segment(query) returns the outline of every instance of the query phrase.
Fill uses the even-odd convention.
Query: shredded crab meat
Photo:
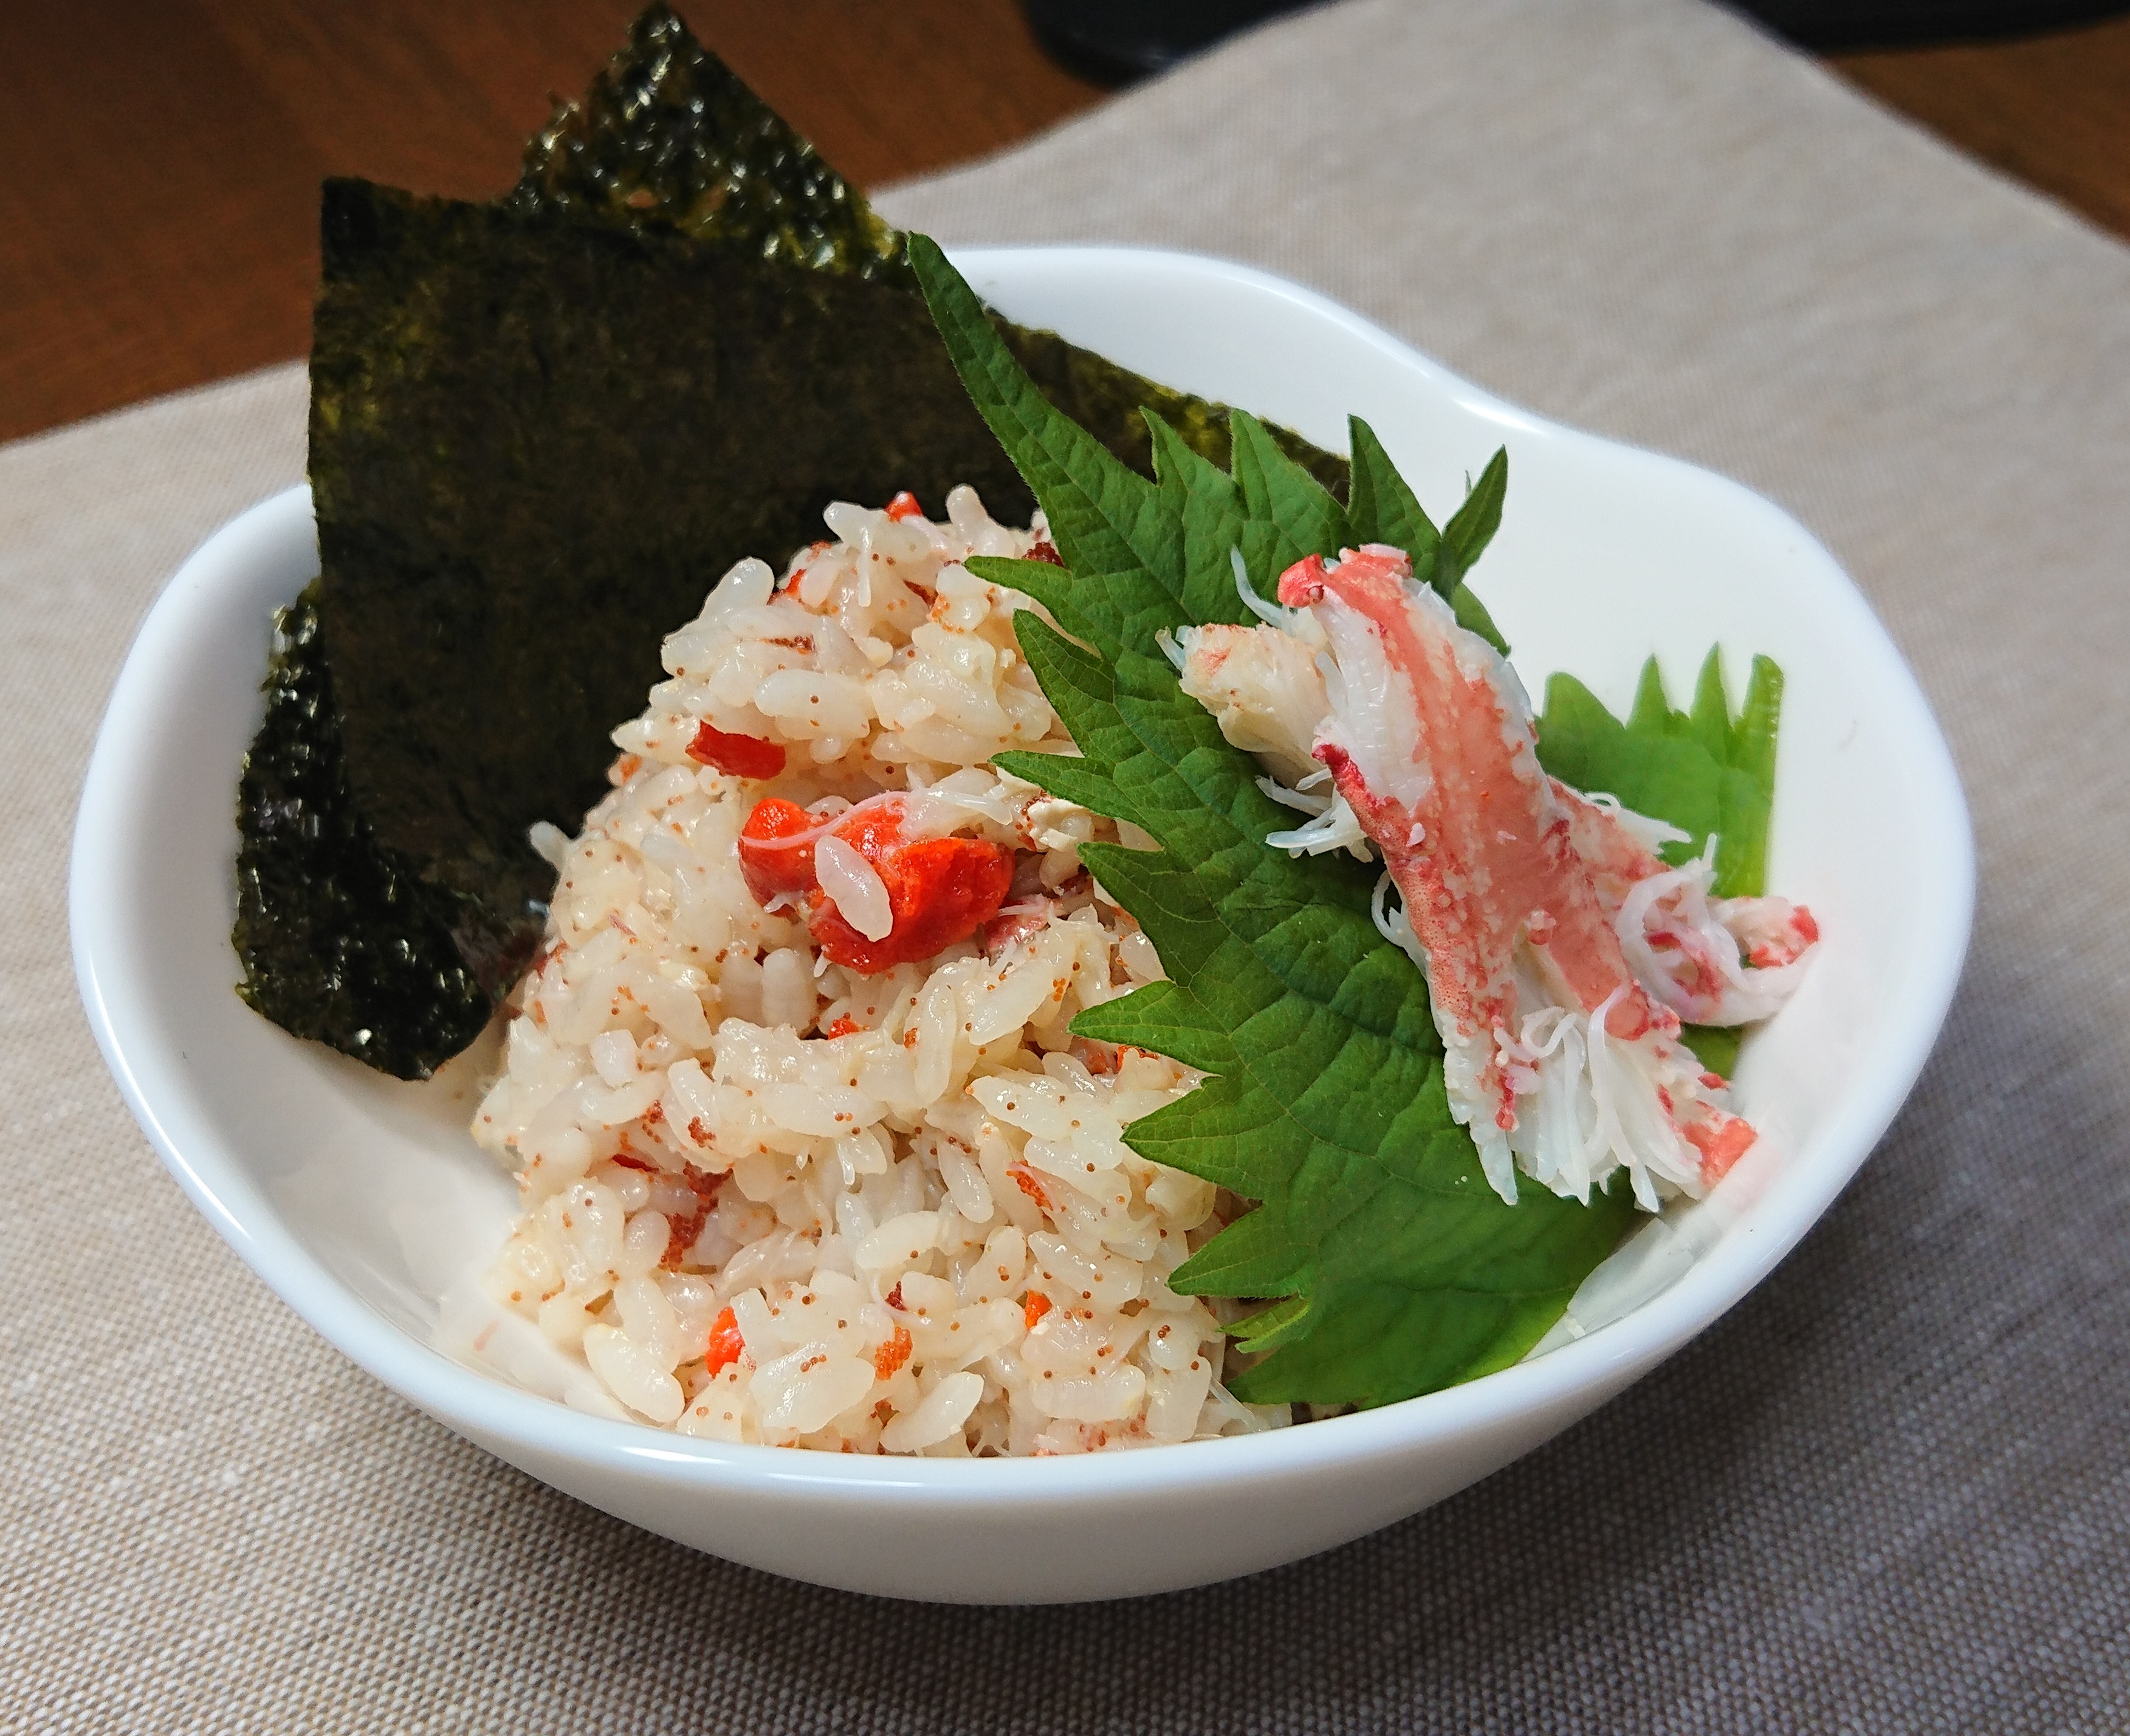
[[[1722,1026],[1749,1023],[1773,1015],[1793,992],[1819,932],[1810,911],[1777,897],[1714,899],[1709,895],[1718,840],[1712,836],[1696,859],[1671,868],[1655,852],[1664,843],[1686,841],[1684,833],[1628,811],[1608,797],[1585,796],[1555,780],[1553,794],[1569,815],[1571,840],[1586,865],[1636,979],[1685,1023]]]
[[[1282,575],[1278,606],[1244,593],[1263,627],[1190,629],[1177,637],[1184,688],[1219,719],[1225,737],[1261,756],[1268,794],[1313,817],[1266,842],[1288,850],[1373,849],[1387,866],[1373,904],[1378,928],[1427,972],[1453,1113],[1472,1129],[1488,1181],[1512,1202],[1518,1168],[1555,1191],[1584,1197],[1624,1167],[1643,1206],[1703,1192],[1751,1144],[1755,1130],[1728,1109],[1726,1082],[1703,1069],[1680,1039],[1681,1023],[1738,1023],[1767,1016],[1792,993],[1817,932],[1809,913],[1776,899],[1712,899],[1712,851],[1674,868],[1655,852],[1680,835],[1603,797],[1587,797],[1546,776],[1538,765],[1530,703],[1512,670],[1430,590],[1414,584],[1403,552],[1373,545],[1329,564],[1312,556]],[[1317,707],[1306,733],[1314,773],[1297,764],[1305,715]]]

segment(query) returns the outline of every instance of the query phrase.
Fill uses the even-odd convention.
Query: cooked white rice
[[[480,1285],[582,1371],[561,1385],[578,1403],[699,1436],[836,1450],[956,1455],[1072,1453],[1256,1430],[1287,1419],[1236,1402],[1223,1388],[1224,1330],[1208,1303],[1172,1291],[1164,1278],[1220,1227],[1223,1201],[1210,1185],[1136,1157],[1119,1129],[1192,1089],[1196,1075],[1165,1058],[1072,1037],[1073,1015],[1161,974],[1151,943],[1080,868],[1077,846],[1118,828],[991,767],[1005,748],[1072,749],[1014,643],[1010,618],[1031,601],[971,575],[965,556],[1024,554],[1041,533],[999,527],[966,487],[949,496],[945,522],[838,503],[824,515],[834,539],[800,552],[779,581],[760,560],[741,561],[663,649],[667,671],[642,716],[615,731],[614,787],[572,842],[545,827],[537,841],[561,870],[544,949],[513,999],[503,1071],[480,1107],[475,1136],[518,1172],[523,1214]],[[765,909],[742,880],[737,839],[757,800],[772,794],[821,812],[889,790],[950,805],[955,830],[1018,851],[1006,919],[925,961],[863,977],[821,954],[799,911]],[[702,723],[786,747],[785,772],[759,782],[700,766],[686,752]],[[839,904],[861,928],[869,876],[856,873]]]

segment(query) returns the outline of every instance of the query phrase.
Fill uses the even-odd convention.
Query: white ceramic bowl
[[[440,1422],[556,1486],[646,1529],[736,1560],[821,1584],[914,1598],[1007,1602],[1091,1599],[1188,1586],[1300,1558],[1421,1509],[1535,1447],[1613,1395],[1712,1323],[1762,1279],[1838,1195],[1886,1128],[1924,1062],[1953,993],[1969,932],[1974,859],[1965,806],[1948,752],[1909,671],[1856,589],[1805,530],[1767,502],[1708,472],[1546,423],[1489,398],[1354,316],[1300,289],[1225,263],[1148,251],[1039,249],[966,251],[958,260],[980,293],[1018,319],[1052,327],[1160,379],[1251,408],[1342,450],[1349,410],[1368,418],[1430,508],[1447,509],[1498,442],[1512,456],[1507,517],[1479,578],[1533,692],[1555,667],[1576,671],[1617,708],[1653,650],[1682,694],[1711,641],[1725,645],[1736,681],[1751,652],[1771,653],[1789,674],[1769,885],[1815,909],[1827,942],[1798,999],[1747,1047],[1737,1094],[1766,1137],[1707,1203],[1642,1236],[1588,1285],[1569,1324],[1525,1363],[1458,1388],[1360,1414],[1249,1438],[1080,1458],[965,1462],[849,1457],[702,1442],[580,1414],[455,1362],[434,1347],[442,1290],[500,1240],[513,1190],[466,1134],[470,1083],[405,1085],[290,1037],[248,1011],[233,993],[234,789],[259,712],[270,615],[317,570],[311,505],[301,488],[267,500],[215,534],[178,572],[144,622],[110,702],[81,802],[72,867],[71,914],[79,987],[103,1052],[141,1124],[189,1196],[256,1272],[333,1345]],[[257,1366],[242,1379],[275,1403],[279,1371]]]

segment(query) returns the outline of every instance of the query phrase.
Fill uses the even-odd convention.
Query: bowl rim
[[[1859,589],[1813,537],[1770,502],[1713,471],[1545,419],[1492,396],[1352,312],[1298,284],[1229,260],[1149,247],[954,248],[955,263],[974,280],[994,260],[1072,270],[1153,267],[1224,282],[1288,301],[1425,379],[1451,403],[1503,426],[1625,450],[1731,494],[1829,568],[1840,630],[1875,665],[1883,713],[1902,726],[1907,775],[1945,871],[1915,892],[1921,934],[1937,943],[1918,967],[1910,1001],[1879,1035],[1885,1060],[1810,1142],[1847,1155],[1776,1177],[1753,1207],[1752,1234],[1726,1260],[1700,1259],[1656,1296],[1548,1354],[1435,1393],[1302,1426],[1139,1451],[1046,1458],[930,1459],[827,1454],[709,1441],[581,1413],[455,1362],[380,1315],[306,1249],[219,1141],[179,1136],[134,1065],[146,1034],[138,967],[118,948],[122,884],[115,868],[150,763],[125,750],[183,684],[173,651],[247,551],[312,532],[309,488],[302,483],[256,503],[217,530],[177,569],[137,629],[100,723],[77,813],[69,873],[69,924],[77,985],[97,1044],[132,1114],[183,1190],[256,1276],[336,1349],[434,1418],[482,1443],[509,1442],[547,1458],[707,1490],[802,1490],[857,1502],[907,1501],[938,1508],[1024,1506],[1316,1475],[1543,1414],[1580,1394],[1612,1392],[1718,1320],[1774,1268],[1851,1180],[1898,1113],[1934,1045],[1957,986],[1973,920],[1975,858],[1971,823],[1951,755],[1914,675]]]

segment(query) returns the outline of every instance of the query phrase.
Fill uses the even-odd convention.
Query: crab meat
[[[1673,868],[1655,854],[1655,846],[1684,836],[1611,803],[1587,797],[1552,780],[1555,798],[1569,815],[1572,842],[1588,868],[1636,978],[1686,1023],[1718,1026],[1746,1023],[1771,1016],[1793,994],[1819,931],[1809,910],[1776,897],[1711,899],[1715,840],[1699,858]]]
[[[1317,770],[1312,757],[1314,732],[1329,708],[1325,684],[1311,649],[1288,633],[1268,628],[1216,624],[1180,629],[1175,638],[1183,655],[1181,673],[1182,690],[1214,714],[1222,734],[1231,745],[1260,756],[1274,778],[1288,785],[1299,784]]]
[[[1429,589],[1414,584],[1402,551],[1370,545],[1330,565],[1312,556],[1282,575],[1280,603],[1311,610],[1327,637],[1338,673],[1314,747],[1404,899],[1401,919],[1381,913],[1387,932],[1406,938],[1427,974],[1452,1112],[1471,1128],[1488,1181],[1512,1203],[1517,1161],[1556,1191],[1582,1195],[1625,1166],[1640,1204],[1654,1210],[1666,1191],[1699,1194],[1752,1142],[1753,1129],[1724,1107],[1722,1081],[1703,1073],[1679,1038],[1680,1015],[1666,994],[1674,975],[1636,971],[1622,933],[1668,899],[1681,909],[1692,903],[1693,875],[1663,867],[1626,824],[1548,778],[1538,765],[1531,707],[1512,670]],[[1682,966],[1695,956],[1666,928]],[[1638,928],[1635,942],[1654,957],[1660,950]]]

